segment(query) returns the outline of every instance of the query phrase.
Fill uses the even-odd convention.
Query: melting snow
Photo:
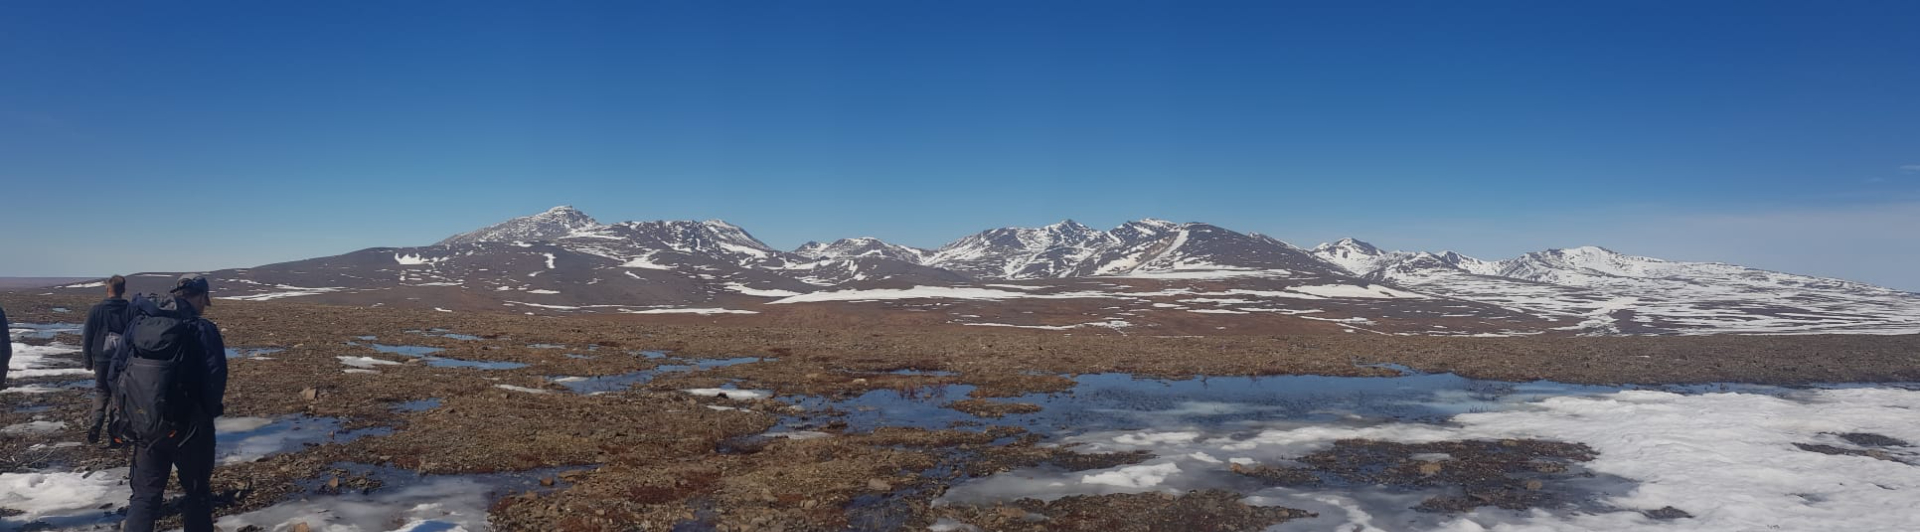
[[[302,287],[286,285],[275,285],[283,291],[248,295],[219,297],[215,299],[251,301],[265,301],[285,298],[323,294],[343,290],[343,287]]]
[[[496,384],[494,387],[507,390],[527,393],[542,394],[546,394],[551,393],[551,390],[523,387],[514,385],[502,384]]]
[[[53,356],[79,353],[79,348],[60,344],[52,344],[44,346],[37,346],[20,343],[11,343],[13,357],[8,363],[8,379],[67,375],[82,376],[92,376],[92,369],[65,366],[77,366],[80,361],[49,358]]]
[[[1458,414],[1444,424],[1393,422],[1303,423],[1282,421],[1225,425],[1207,430],[1089,432],[1067,438],[1062,444],[1079,444],[1084,452],[1147,450],[1158,457],[1141,464],[1079,473],[1043,468],[1025,468],[958,485],[943,497],[941,504],[980,503],[1027,497],[1053,499],[1067,495],[1246,487],[1217,457],[1235,464],[1282,464],[1345,439],[1360,438],[1411,443],[1526,438],[1585,443],[1599,452],[1584,468],[1603,477],[1583,481],[1595,503],[1575,511],[1548,509],[1521,512],[1488,508],[1462,514],[1436,514],[1412,510],[1420,500],[1440,492],[1393,493],[1371,488],[1266,488],[1247,493],[1251,504],[1280,505],[1318,512],[1320,516],[1287,523],[1282,530],[1531,530],[1556,531],[1651,530],[1908,530],[1920,517],[1911,495],[1920,488],[1920,466],[1862,456],[1819,454],[1798,449],[1796,443],[1848,445],[1833,434],[1869,433],[1920,442],[1912,412],[1920,407],[1920,391],[1888,388],[1843,388],[1758,393],[1683,394],[1633,390],[1582,396],[1550,397],[1496,411]],[[1671,506],[1690,513],[1693,518],[1661,521],[1641,513]],[[1891,457],[1912,461],[1917,456],[1909,450],[1886,451]],[[1184,415],[1166,418],[1174,427],[1186,423]]]
[[[740,310],[719,308],[662,308],[658,309],[637,310],[623,309],[620,312],[631,314],[699,314],[703,315],[726,314],[758,314],[757,311]]]
[[[648,253],[630,259],[620,266],[624,268],[632,268],[662,270],[672,270],[674,266],[656,263],[651,260],[654,253]]]
[[[734,400],[753,400],[764,399],[772,396],[771,392],[763,390],[747,390],[716,388],[698,388],[681,390],[684,393],[706,397],[723,397]]]
[[[774,289],[757,289],[738,282],[731,282],[724,285],[728,290],[743,294],[752,296],[771,297],[788,297],[798,295],[801,293],[786,290]]]
[[[75,472],[50,472],[0,473],[0,507],[23,512],[19,515],[0,517],[0,524],[9,527],[18,524],[46,522],[56,528],[81,527],[104,524],[118,518],[108,514],[111,510],[125,505],[131,494],[130,489],[121,481],[128,476],[128,469],[124,467],[87,473]]]

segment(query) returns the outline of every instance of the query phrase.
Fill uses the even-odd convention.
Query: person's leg
[[[160,515],[167,482],[171,471],[176,441],[164,440],[159,442],[134,446],[131,467],[131,479],[129,483],[132,493],[123,532],[150,532]]]
[[[214,467],[215,449],[215,429],[210,419],[201,421],[182,444],[175,461],[184,494],[181,508],[185,532],[213,532],[213,525],[211,503],[210,478]]]
[[[93,414],[86,436],[87,443],[98,443],[100,433],[110,399],[111,392],[107,376],[110,370],[110,361],[102,361],[97,363],[93,369],[95,374]]]

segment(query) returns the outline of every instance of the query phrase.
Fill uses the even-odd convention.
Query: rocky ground
[[[1605,384],[1883,382],[1920,382],[1920,336],[1533,338],[1431,338],[1342,334],[1196,337],[1093,336],[1022,330],[935,331],[838,325],[818,328],[728,327],[629,317],[567,317],[219,301],[208,316],[223,327],[229,347],[281,350],[231,362],[228,416],[338,418],[340,432],[362,435],[221,466],[214,477],[224,516],[315,493],[380,490],[381,478],[348,470],[341,464],[370,464],[426,474],[537,472],[537,486],[495,496],[489,521],[509,530],[665,530],[678,525],[714,530],[921,530],[937,523],[993,530],[1257,530],[1304,514],[1294,509],[1248,506],[1230,491],[1084,496],[980,506],[932,505],[954,480],[1042,464],[1078,471],[1138,462],[1146,456],[1058,448],[1021,426],[996,425],[996,419],[1041,408],[1003,398],[1069,389],[1075,373],[1121,373],[1168,378],[1210,375],[1388,375],[1383,363],[1485,379]],[[1579,446],[1533,441],[1396,444],[1353,440],[1303,460],[1308,469],[1234,468],[1265,483],[1345,482],[1457,487],[1460,497],[1429,501],[1432,511],[1552,504],[1553,491],[1540,489],[1589,456]],[[50,447],[50,443],[80,441],[89,390],[79,387],[38,394],[0,393],[0,427],[48,418],[66,422],[59,430],[0,437],[4,472],[60,466],[88,470],[123,466],[124,453],[91,446]],[[741,390],[763,390],[779,396],[852,397],[873,390],[893,390],[905,396],[954,384],[972,385],[969,397],[939,398],[972,418],[949,427],[857,430],[834,416]],[[16,324],[81,321],[92,297],[0,295],[0,304]],[[559,376],[603,378],[605,394],[575,394]],[[758,436],[781,423],[807,425],[814,435],[778,438]],[[377,350],[373,344],[440,348],[427,358]],[[70,384],[80,377],[60,376],[9,381],[9,386]],[[523,363],[505,370],[443,365],[435,361]],[[1449,466],[1434,466],[1408,457],[1441,451],[1456,457]],[[69,334],[29,342],[78,343]],[[428,409],[397,409],[398,405],[434,400]],[[703,396],[680,390],[732,387]]]

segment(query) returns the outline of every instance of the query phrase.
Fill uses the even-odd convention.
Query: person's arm
[[[93,368],[100,354],[96,348],[101,332],[100,328],[105,325],[102,315],[105,307],[97,305],[91,309],[83,326],[82,345],[83,365],[89,369]]]
[[[224,340],[216,325],[211,322],[202,320],[198,326],[201,345],[204,346],[203,359],[205,378],[202,382],[202,397],[205,402],[205,411],[215,418],[223,416],[224,410],[224,396],[226,389],[228,370],[225,354]]]

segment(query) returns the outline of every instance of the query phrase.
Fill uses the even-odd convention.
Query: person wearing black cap
[[[181,277],[167,299],[136,298],[132,303],[133,322],[128,326],[126,340],[130,345],[116,354],[112,370],[115,378],[139,379],[154,373],[156,365],[168,366],[167,375],[177,375],[176,386],[159,386],[180,391],[170,397],[166,426],[173,427],[147,439],[136,439],[132,463],[131,496],[123,531],[151,532],[161,509],[170,470],[177,470],[183,496],[180,506],[185,532],[213,531],[210,481],[215,459],[215,419],[223,414],[227,374],[224,341],[217,326],[200,316],[211,304],[209,283],[203,275],[189,274]],[[128,397],[147,382],[123,379],[116,381],[116,395]]]

